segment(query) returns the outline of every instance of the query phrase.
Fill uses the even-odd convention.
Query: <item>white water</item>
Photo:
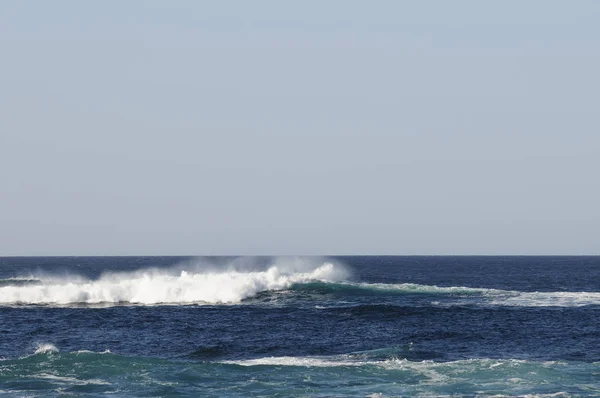
[[[220,363],[244,366],[277,366],[308,367],[346,367],[377,366],[392,370],[404,370],[409,369],[423,371],[437,370],[445,373],[475,371],[481,372],[486,371],[492,371],[496,372],[504,370],[523,371],[528,371],[544,369],[558,369],[563,371],[582,368],[600,369],[600,363],[585,363],[558,361],[532,361],[516,359],[494,359],[488,358],[470,359],[442,362],[428,360],[422,361],[411,361],[401,358],[379,359],[372,360],[366,359],[356,359],[353,355],[342,355],[333,356],[297,357],[290,356],[272,357],[265,357],[252,359],[223,361]]]
[[[59,352],[58,348],[54,345],[50,343],[38,343],[34,352],[34,355],[46,353],[52,353]]]
[[[166,271],[147,270],[134,273],[118,273],[106,275],[97,280],[42,280],[42,284],[30,286],[8,286],[0,288],[0,304],[28,304],[123,303],[151,304],[166,303],[238,303],[244,299],[265,291],[283,290],[289,288],[292,284],[317,281],[326,281],[330,282],[342,280],[349,275],[342,266],[326,263],[316,266],[310,266],[286,263],[276,263],[265,270],[249,272],[236,270],[205,272],[182,271],[178,274],[174,275]]]
[[[219,304],[236,303],[265,291],[286,290],[294,284],[315,282],[319,281],[344,285],[354,288],[402,294],[421,294],[454,296],[453,302],[431,303],[436,305],[473,304],[491,306],[554,307],[575,307],[589,305],[600,305],[600,292],[526,292],[458,286],[445,287],[407,283],[397,284],[373,283],[356,283],[347,281],[349,274],[342,265],[326,262],[316,263],[305,260],[278,259],[267,269],[250,271],[237,269],[206,271],[191,267],[174,273],[170,270],[144,270],[132,273],[117,273],[107,274],[96,280],[88,280],[75,276],[64,278],[33,276],[4,279],[17,281],[30,280],[40,282],[32,285],[16,285],[0,286],[0,305],[25,304],[53,304],[57,305],[114,303],[147,304],[175,304],[198,303]]]
[[[576,307],[590,305],[600,305],[600,292],[528,292],[482,288],[475,288],[460,286],[441,287],[433,285],[424,285],[408,283],[399,284],[367,283],[354,283],[344,282],[345,285],[366,289],[378,290],[388,292],[423,294],[430,294],[453,295],[463,299],[459,304],[466,304],[470,303],[470,298],[475,297],[482,297],[484,300],[479,303],[486,305],[501,306],[542,307]]]
[[[459,286],[440,287],[435,285],[425,285],[410,283],[393,284],[377,283],[348,283],[348,285],[361,288],[370,289],[393,292],[417,293],[430,294],[480,294],[497,292],[500,293],[505,292],[501,290],[480,288],[474,288]]]
[[[559,361],[534,361],[511,359],[493,359],[487,358],[462,360],[447,362],[421,361],[411,361],[404,359],[366,360],[354,360],[345,354],[337,356],[313,357],[268,357],[245,360],[223,361],[223,363],[248,367],[261,366],[284,368],[290,367],[312,369],[318,372],[327,372],[326,368],[338,368],[375,367],[381,369],[376,371],[379,376],[387,377],[394,375],[394,380],[403,380],[407,375],[419,377],[418,384],[404,384],[404,396],[449,396],[448,391],[465,391],[465,395],[474,396],[510,396],[539,397],[567,397],[573,395],[564,391],[565,387],[585,391],[594,396],[598,396],[600,389],[592,376],[600,369],[600,363],[567,362]],[[337,378],[344,374],[343,369],[333,369]],[[364,368],[354,375],[359,377],[367,372]],[[306,372],[298,369],[293,372]]]
[[[600,305],[600,292],[509,292],[503,297],[492,297],[491,305],[517,306],[526,307],[577,307],[589,305]]]

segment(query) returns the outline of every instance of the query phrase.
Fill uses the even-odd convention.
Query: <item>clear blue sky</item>
[[[0,3],[0,255],[259,254],[600,254],[600,1],[532,1],[296,1],[124,1],[8,1]]]

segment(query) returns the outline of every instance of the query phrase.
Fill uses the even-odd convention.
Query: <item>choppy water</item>
[[[600,396],[600,257],[375,257],[283,258],[71,257],[67,258],[0,258],[0,393],[11,396],[113,395],[122,396],[477,396]]]

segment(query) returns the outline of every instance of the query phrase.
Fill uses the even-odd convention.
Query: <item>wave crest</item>
[[[58,348],[54,345],[50,343],[38,343],[34,352],[34,355],[42,354],[55,353],[59,352]]]
[[[0,304],[88,304],[111,303],[152,304],[187,303],[207,303],[211,304],[238,303],[263,291],[285,290],[294,284],[316,281],[332,282],[342,280],[349,274],[342,266],[328,262],[317,265],[276,262],[265,270],[253,271],[230,270],[226,271],[195,271],[183,270],[174,275],[166,271],[147,270],[129,274],[119,273],[106,275],[97,280],[48,280],[36,285],[0,287]]]

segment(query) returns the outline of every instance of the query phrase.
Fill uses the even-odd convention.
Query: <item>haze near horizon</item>
[[[425,2],[221,2],[92,2],[60,1],[52,2],[6,2],[0,5],[0,255],[61,255],[512,254],[600,254],[600,190],[596,175],[600,169],[600,125],[598,109],[600,90],[600,3],[591,1]]]

